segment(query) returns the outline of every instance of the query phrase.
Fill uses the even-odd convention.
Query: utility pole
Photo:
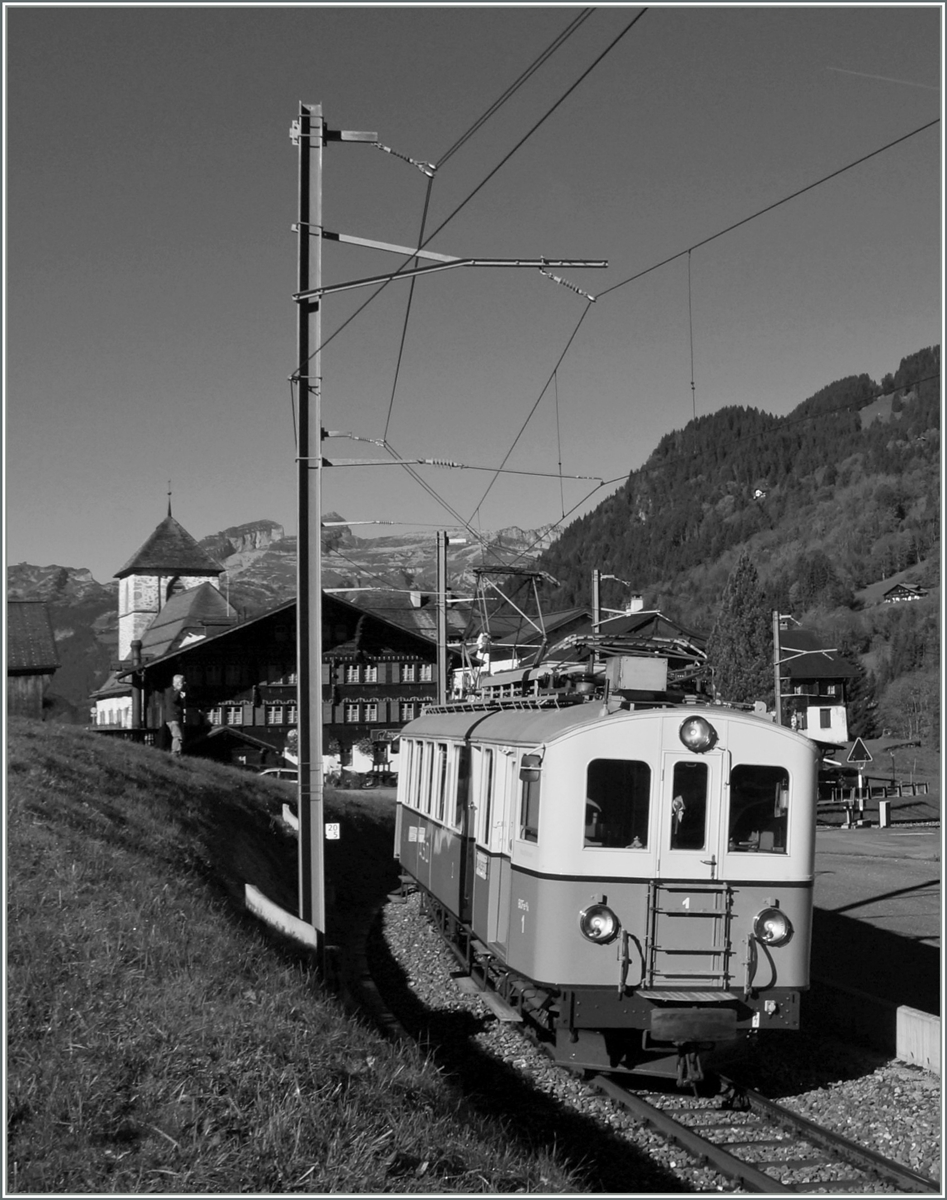
[[[321,540],[321,298],[317,290],[315,298],[297,301],[297,367],[299,423],[297,466],[298,542],[297,575],[298,767],[299,917],[316,930],[318,957],[323,961],[326,929],[324,882],[323,825],[322,647]],[[322,257],[322,155],[325,138],[321,105],[300,104],[298,125],[299,165],[297,292],[321,285]],[[310,354],[310,326],[315,340],[315,354]]]
[[[600,632],[601,619],[601,571],[597,568],[593,568],[592,575],[592,626],[593,636],[597,638]],[[602,665],[602,661],[598,653],[593,648],[593,654],[591,662],[591,668],[593,673],[597,672]],[[598,645],[593,642],[593,647]]]
[[[299,422],[297,464],[298,541],[297,602],[298,741],[299,917],[314,928],[318,961],[325,968],[326,922],[324,863],[324,809],[322,683],[322,566],[321,537],[322,513],[322,445],[321,304],[323,295],[458,267],[531,267],[589,299],[595,298],[549,272],[551,267],[607,267],[607,261],[537,259],[521,260],[460,258],[325,231],[322,210],[322,150],[327,141],[377,143],[377,133],[327,130],[320,105],[300,103],[298,119],[291,124],[290,137],[299,148],[298,201],[297,324],[297,367]],[[428,265],[416,266],[380,276],[322,286],[322,238],[384,250],[426,260]],[[446,623],[445,619],[445,654],[439,689],[446,690]]]
[[[443,706],[447,701],[448,693],[447,616],[446,592],[447,588],[447,555],[448,535],[446,531],[438,531],[436,546],[437,597],[436,602],[437,674],[436,703]]]
[[[780,622],[780,614],[778,610],[773,610],[772,615],[773,641],[774,698],[775,712],[775,723],[781,726],[782,720],[780,669],[781,664],[779,632]]]

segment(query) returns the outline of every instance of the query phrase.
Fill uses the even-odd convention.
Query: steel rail
[[[819,1191],[855,1194],[868,1183],[891,1183],[903,1193],[943,1195],[938,1182],[825,1128],[724,1076],[717,1077],[730,1101],[719,1108],[685,1107],[687,1095],[682,1093],[675,1108],[660,1109],[611,1075],[581,1072],[585,1084],[600,1091],[691,1155],[698,1164],[716,1169],[722,1176],[738,1181],[750,1192],[769,1194],[798,1194]],[[455,943],[445,925],[445,911],[438,918],[435,898],[420,888],[428,920],[464,970],[479,979],[479,985],[500,996],[489,977],[489,971],[472,970],[468,950]],[[797,1137],[825,1157],[773,1159],[760,1163],[738,1158],[728,1146],[792,1148]],[[806,1170],[813,1173],[842,1164],[861,1172],[862,1177],[801,1180],[792,1185],[761,1168],[779,1172]],[[519,1034],[550,1058],[550,1048],[530,1019],[529,1005],[516,1004],[516,1012],[527,1020],[518,1026]],[[760,1124],[740,1124],[725,1118],[743,1113],[765,1120],[792,1136],[774,1137]],[[678,1117],[695,1114],[710,1119],[691,1126]],[[734,1135],[718,1143],[703,1135],[713,1131]]]
[[[823,1182],[806,1181],[795,1185],[785,1183],[756,1164],[744,1160],[731,1153],[727,1146],[793,1145],[790,1140],[752,1137],[717,1143],[702,1134],[711,1128],[720,1129],[720,1125],[691,1126],[678,1119],[681,1108],[670,1110],[658,1108],[608,1075],[595,1075],[588,1082],[677,1144],[700,1162],[714,1167],[727,1177],[738,1180],[750,1191],[777,1194],[809,1192],[817,1188],[847,1192],[871,1180],[895,1184],[903,1191],[919,1194],[943,1194],[937,1182],[829,1130],[741,1085],[722,1079],[747,1104],[744,1109],[792,1133],[832,1158],[770,1160],[764,1166],[777,1171],[806,1169],[815,1170],[841,1161],[869,1178],[830,1179]],[[682,1111],[712,1115],[715,1110],[693,1108]],[[738,1135],[742,1126],[727,1123],[726,1129]]]
[[[595,1076],[588,1082],[675,1142],[701,1162],[710,1164],[726,1176],[737,1180],[753,1191],[765,1193],[792,1193],[795,1189],[781,1183],[751,1164],[739,1159],[721,1147],[697,1134],[690,1128],[634,1093],[630,1092],[607,1076]]]
[[[791,1128],[813,1144],[831,1151],[861,1169],[897,1184],[907,1190],[922,1193],[940,1193],[941,1188],[935,1181],[850,1140],[844,1136],[819,1126],[800,1114],[785,1108],[756,1092],[726,1080],[725,1082],[738,1088],[746,1099],[751,1110],[762,1114],[782,1125]]]

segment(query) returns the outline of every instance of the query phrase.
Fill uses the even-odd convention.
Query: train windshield
[[[786,769],[771,766],[740,764],[733,768],[731,775],[728,849],[733,851],[786,854],[787,845],[786,835],[789,803],[789,778]]]
[[[584,846],[589,847],[645,849],[648,843],[651,793],[651,767],[644,762],[619,759],[595,759],[589,763],[587,775]]]

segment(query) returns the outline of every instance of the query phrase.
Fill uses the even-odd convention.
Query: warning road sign
[[[863,740],[859,737],[855,741],[849,754],[847,760],[848,763],[854,763],[858,762],[867,763],[873,761],[872,756]]]

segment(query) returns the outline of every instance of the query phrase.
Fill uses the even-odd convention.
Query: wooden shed
[[[53,674],[60,665],[47,604],[37,601],[7,600],[7,694],[8,714],[43,719],[43,699]]]

